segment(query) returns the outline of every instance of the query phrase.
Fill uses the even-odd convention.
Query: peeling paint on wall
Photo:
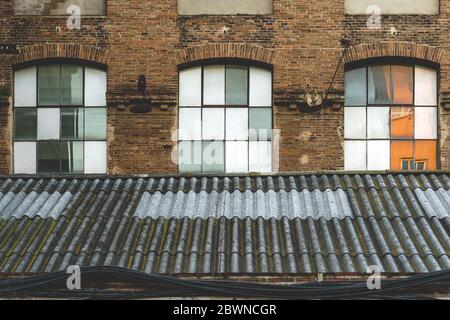
[[[245,1],[239,0],[178,0],[178,13],[181,15],[226,15],[245,14],[264,15],[273,13],[273,0],[247,0]]]
[[[439,0],[345,0],[345,14],[367,14],[371,11],[368,7],[375,6],[379,7],[382,15],[401,14],[423,14],[434,15],[439,13]]]
[[[74,5],[80,7],[81,11],[81,15],[106,15],[106,0],[14,0],[14,13],[17,15],[68,15],[67,10],[68,7]]]

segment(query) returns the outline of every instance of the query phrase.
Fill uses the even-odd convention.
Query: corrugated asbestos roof
[[[0,273],[30,272],[35,273],[58,271],[74,264],[85,266],[114,265],[143,271],[167,274],[274,273],[313,273],[322,272],[357,273],[366,272],[368,265],[379,265],[383,272],[402,274],[450,269],[450,178],[448,173],[430,174],[397,174],[359,175],[337,174],[252,177],[188,177],[152,178],[124,177],[24,178],[6,177],[0,178]]]

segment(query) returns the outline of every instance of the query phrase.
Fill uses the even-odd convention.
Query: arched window
[[[230,65],[208,65],[195,67],[179,71],[179,172],[227,173],[272,172],[272,72],[264,68],[245,65]]]
[[[345,147],[345,170],[435,170],[437,166],[437,142],[438,136],[437,123],[438,77],[435,69],[415,64],[372,64],[347,70],[345,74],[345,120],[344,125]]]
[[[14,74],[14,174],[33,174],[37,173],[52,174],[65,173],[69,174],[90,173],[95,174],[106,173],[106,72],[98,69],[72,64],[45,64],[17,70]]]

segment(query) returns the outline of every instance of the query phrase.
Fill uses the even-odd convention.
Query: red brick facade
[[[450,128],[450,39],[450,0],[440,0],[440,15],[408,16],[383,16],[380,30],[369,30],[366,25],[367,16],[350,16],[344,14],[344,0],[322,1],[274,0],[274,15],[254,16],[177,16],[177,0],[160,1],[152,0],[129,1],[107,0],[107,17],[82,17],[80,30],[68,30],[64,17],[14,16],[12,0],[0,2],[0,43],[15,44],[20,48],[18,54],[0,53],[0,174],[12,173],[12,70],[15,65],[42,59],[65,58],[89,61],[105,65],[108,71],[108,164],[109,174],[177,173],[177,166],[170,161],[174,144],[171,132],[177,128],[178,67],[183,64],[213,58],[239,58],[273,65],[274,91],[274,128],[280,129],[280,171],[343,170],[343,92],[344,64],[369,58],[395,56],[427,60],[440,65],[440,160],[442,169],[450,169],[450,141],[446,141]],[[340,41],[344,37],[351,41],[323,110],[305,113],[302,108],[305,93],[315,91],[325,95],[344,49]],[[148,113],[131,113],[134,100],[149,97],[152,102],[152,111]],[[148,97],[137,94],[137,82],[140,75],[145,75],[148,83]],[[391,32],[392,26],[397,30],[397,35]]]
[[[15,66],[24,63],[47,59],[57,59],[62,58],[83,60],[97,63],[107,65],[109,54],[108,50],[96,47],[76,44],[52,43],[50,44],[46,44],[26,45],[18,49],[18,53],[11,58],[11,65]]]
[[[208,44],[191,47],[183,49],[177,51],[177,64],[181,64],[208,59],[233,58],[244,59],[271,64],[273,64],[274,58],[274,51],[266,48],[250,44],[228,43],[223,44],[219,43],[220,44]]]

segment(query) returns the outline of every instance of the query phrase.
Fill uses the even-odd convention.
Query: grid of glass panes
[[[50,64],[26,68],[16,71],[14,75],[14,173],[19,174],[50,173],[66,173],[70,174],[81,173],[99,174],[106,173],[106,72],[93,68],[67,64]]]
[[[179,172],[202,173],[209,173],[272,172],[272,71],[252,66],[226,65],[206,65],[182,70],[179,74]]]
[[[437,72],[433,69],[416,65],[372,65],[366,67],[350,70],[345,73],[345,100],[344,123],[345,149],[345,170],[433,170],[437,168]]]

